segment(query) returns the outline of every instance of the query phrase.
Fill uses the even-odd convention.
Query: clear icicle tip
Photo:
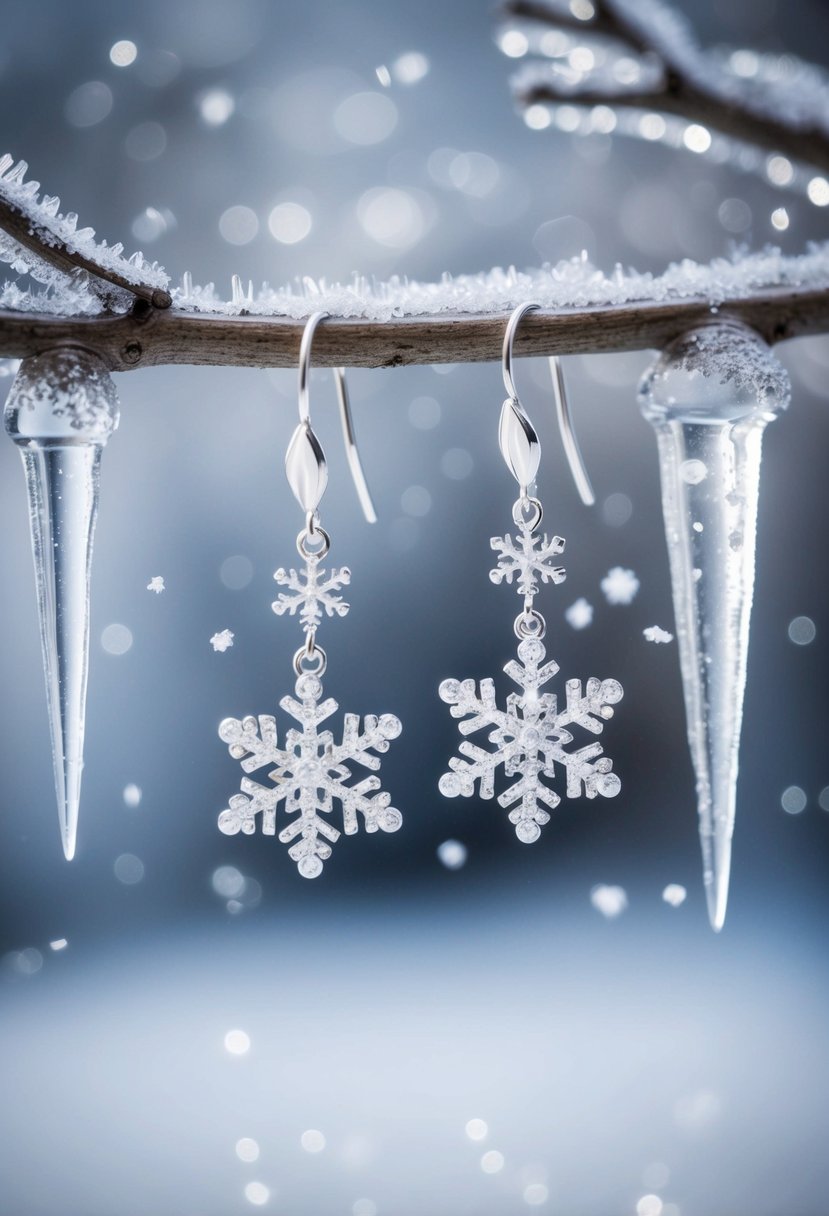
[[[75,857],[82,769],[88,661],[90,565],[97,509],[101,450],[118,421],[118,404],[114,386],[101,360],[86,351],[60,349],[23,361],[11,389],[5,409],[5,429],[22,453],[27,487],[42,650],[62,847],[68,861]]]
[[[727,907],[736,803],[739,753],[755,568],[755,553],[762,438],[766,423],[789,404],[789,384],[786,372],[759,336],[738,324],[724,322],[685,334],[672,344],[647,371],[640,386],[640,407],[657,432],[664,518],[670,564],[677,638],[686,710],[688,741],[695,774],[704,884],[711,926],[717,932],[723,927]]]

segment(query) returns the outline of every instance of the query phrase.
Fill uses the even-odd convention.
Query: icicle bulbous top
[[[735,321],[724,320],[686,332],[668,346],[643,376],[638,391],[639,404],[644,416],[653,422],[683,421],[701,423],[735,422],[749,415],[759,415],[769,421],[790,403],[789,376],[772,351],[755,331]]]
[[[4,417],[5,429],[14,442],[23,446],[36,441],[79,442],[105,444],[119,422],[119,403],[114,383],[102,360],[90,352],[75,348],[63,348],[26,359],[21,363],[7,400]]]

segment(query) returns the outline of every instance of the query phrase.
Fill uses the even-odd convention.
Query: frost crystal
[[[157,594],[159,594],[165,590],[164,578],[161,576],[153,576],[147,586],[147,590],[151,591]]]
[[[322,619],[323,609],[329,617],[335,615],[345,617],[350,607],[340,596],[334,593],[350,583],[351,573],[347,567],[326,571],[319,568],[320,557],[308,554],[305,567],[302,571],[278,569],[273,576],[278,585],[287,587],[292,594],[280,593],[271,608],[278,615],[289,614],[294,615],[299,607],[303,627],[307,634],[316,629]]]
[[[584,694],[580,680],[569,680],[566,685],[566,706],[559,711],[555,694],[538,692],[559,670],[554,660],[542,666],[546,651],[537,638],[526,638],[518,645],[518,661],[512,660],[503,669],[522,691],[508,695],[504,711],[497,707],[493,680],[483,679],[477,694],[474,680],[446,680],[440,685],[439,696],[451,706],[452,717],[468,719],[458,725],[463,736],[489,727],[488,742],[495,744],[492,752],[465,740],[459,747],[460,757],[449,760],[450,771],[441,776],[439,787],[444,796],[472,796],[476,780],[481,798],[493,798],[495,774],[501,765],[507,778],[519,778],[497,797],[501,807],[510,808],[509,816],[519,839],[528,844],[536,840],[550,816],[545,808],[554,809],[561,799],[541,778],[554,779],[558,763],[566,772],[566,797],[613,797],[620,791],[620,781],[597,741],[573,751],[566,750],[574,737],[568,727],[576,725],[594,736],[600,734],[622,694],[621,684],[614,680],[588,679]]]
[[[644,628],[643,635],[647,641],[658,644],[666,644],[673,641],[673,635],[667,631],[658,626]]]
[[[490,542],[491,548],[499,554],[497,567],[490,571],[490,579],[498,585],[503,581],[511,584],[514,576],[518,574],[518,593],[525,596],[534,596],[538,590],[538,579],[543,583],[550,581],[558,585],[566,578],[564,568],[550,565],[550,558],[563,553],[565,541],[560,537],[535,536],[529,523],[521,521],[518,536],[493,537]]]
[[[210,638],[210,642],[215,652],[224,652],[233,645],[234,635],[228,628],[224,630],[216,633]]]
[[[190,274],[184,274],[181,286],[173,291],[173,307],[183,312],[226,315],[286,316],[300,321],[323,309],[335,317],[386,321],[401,317],[449,314],[507,313],[527,299],[537,300],[543,309],[586,308],[635,302],[703,299],[714,307],[751,296],[764,289],[791,286],[824,288],[829,274],[829,244],[811,244],[803,255],[786,256],[772,246],[752,253],[741,251],[705,264],[688,259],[670,265],[659,275],[616,267],[607,274],[582,257],[525,270],[498,267],[483,273],[443,277],[439,282],[420,282],[397,276],[382,282],[359,275],[344,283],[307,279],[278,288],[263,283],[258,293],[232,291],[230,300],[223,297],[213,284],[195,285]]]
[[[322,683],[316,675],[305,673],[296,682],[295,697],[285,696],[279,704],[302,727],[288,729],[283,748],[278,747],[276,720],[269,715],[223,720],[218,733],[247,774],[271,764],[267,776],[274,788],[262,786],[246,777],[241,782],[242,793],[233,796],[217,821],[224,834],[254,833],[256,816],[260,814],[263,834],[272,835],[276,833],[276,811],[281,802],[288,816],[297,815],[278,833],[281,843],[295,842],[288,851],[304,878],[318,877],[341,832],[322,816],[332,813],[334,800],[342,804],[344,833],[351,834],[358,832],[358,815],[362,815],[366,832],[395,832],[402,824],[401,812],[390,806],[390,795],[380,790],[380,780],[370,775],[349,786],[352,761],[374,772],[380,768],[380,760],[371,752],[384,753],[401,731],[401,721],[392,715],[365,715],[362,732],[358,714],[344,715],[342,743],[335,746],[331,730],[317,731],[320,724],[339,708],[331,697],[320,703]]]
[[[631,603],[639,590],[640,582],[633,571],[619,567],[613,567],[601,581],[600,585],[608,603],[616,605],[626,605]]]

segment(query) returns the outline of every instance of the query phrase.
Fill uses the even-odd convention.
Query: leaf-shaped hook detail
[[[503,403],[499,426],[499,443],[501,452],[508,467],[522,489],[526,490],[535,480],[540,461],[540,444],[537,434],[528,417],[517,400],[513,398],[507,398]]]
[[[327,466],[323,450],[315,434],[307,421],[303,421],[295,429],[287,450],[285,460],[286,477],[295,497],[305,513],[315,512],[323,496],[328,482]]]

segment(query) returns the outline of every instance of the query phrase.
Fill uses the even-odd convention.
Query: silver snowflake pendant
[[[293,616],[298,609],[303,628],[307,634],[316,629],[322,620],[323,610],[329,617],[336,615],[343,618],[349,611],[349,604],[335,593],[351,582],[351,571],[346,567],[327,571],[320,569],[320,556],[307,554],[304,570],[278,568],[274,574],[274,578],[278,585],[287,587],[289,594],[281,591],[271,607],[278,616],[287,612]]]
[[[352,774],[349,764],[355,762],[375,773],[380,767],[380,759],[371,753],[384,753],[403,728],[394,715],[365,715],[362,731],[358,714],[344,714],[342,742],[335,746],[332,731],[317,728],[339,708],[331,697],[319,703],[324,690],[318,675],[304,673],[296,681],[295,696],[284,696],[279,705],[302,727],[288,729],[282,749],[278,746],[276,722],[273,716],[224,719],[218,733],[246,774],[273,765],[267,776],[272,786],[263,786],[245,776],[240,783],[242,792],[231,797],[228,808],[220,813],[217,826],[226,834],[253,834],[259,814],[264,835],[276,834],[276,815],[280,802],[289,821],[279,833],[280,842],[291,845],[288,851],[303,878],[317,878],[341,833],[328,819],[337,800],[341,805],[344,834],[357,833],[361,815],[366,832],[395,832],[402,824],[401,812],[390,806],[390,795],[380,791],[380,778],[370,775],[350,785]]]
[[[615,680],[589,679],[583,694],[581,680],[566,681],[566,705],[559,710],[555,693],[538,691],[560,670],[554,660],[544,664],[546,650],[540,639],[529,637],[518,643],[518,661],[512,659],[503,669],[522,691],[508,695],[504,711],[498,708],[493,680],[482,679],[477,693],[474,680],[444,680],[438,695],[451,706],[452,717],[467,719],[458,725],[464,736],[489,728],[487,739],[493,751],[464,740],[459,746],[460,756],[449,760],[449,771],[440,778],[439,789],[447,797],[474,795],[477,780],[480,798],[494,798],[496,771],[503,765],[505,778],[518,778],[497,797],[500,805],[507,809],[519,840],[534,843],[561,797],[546,783],[556,777],[556,764],[566,772],[566,797],[614,797],[622,786],[599,742],[592,742],[575,750],[567,750],[575,737],[569,728],[576,725],[594,736],[601,733],[605,722],[614,715],[611,707],[623,697],[622,686]]]
[[[493,537],[490,542],[491,549],[499,554],[497,566],[490,571],[490,580],[499,585],[503,580],[512,585],[514,575],[518,576],[517,590],[520,595],[531,597],[538,592],[538,582],[560,584],[565,578],[565,569],[550,564],[550,558],[562,554],[566,542],[560,537],[535,536],[531,523],[518,518],[519,533],[514,537],[508,534],[502,537]]]

